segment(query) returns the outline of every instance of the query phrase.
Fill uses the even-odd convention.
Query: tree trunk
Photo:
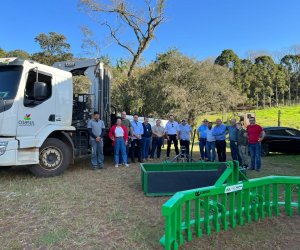
[[[288,105],[291,105],[291,81],[289,81],[289,85],[288,96]]]
[[[265,91],[264,89],[263,92],[263,109],[265,109],[265,105],[266,101],[265,98],[266,100]]]
[[[278,96],[278,87],[276,82],[275,96],[276,94],[276,105],[278,108],[279,103]]]

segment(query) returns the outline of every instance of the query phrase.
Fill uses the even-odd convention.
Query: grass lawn
[[[0,171],[0,235],[1,249],[117,249],[162,249],[159,243],[159,238],[163,235],[164,223],[161,213],[161,206],[170,197],[145,197],[141,191],[140,172],[138,164],[133,164],[128,168],[121,167],[117,169],[113,167],[112,159],[107,156],[105,169],[100,171],[91,171],[88,159],[80,161],[66,171],[64,175],[52,178],[34,178],[26,168],[15,168]],[[300,249],[300,216],[297,214],[290,218],[284,215],[273,217],[261,221],[216,234],[198,239],[194,237],[192,241],[183,245],[182,249]],[[249,172],[249,178],[268,175],[300,175],[300,155],[273,155],[263,158],[263,167],[261,173]]]

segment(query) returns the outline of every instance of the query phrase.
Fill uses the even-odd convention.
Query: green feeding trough
[[[194,162],[172,163],[168,163],[166,162],[157,164],[153,163],[145,163],[141,164],[141,175],[142,187],[143,191],[146,196],[159,196],[172,195],[179,191],[210,186],[213,186],[228,167],[228,163],[224,162],[220,163],[204,162]]]

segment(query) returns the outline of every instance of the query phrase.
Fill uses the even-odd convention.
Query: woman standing
[[[113,125],[109,132],[109,137],[113,142],[114,149],[114,153],[115,167],[119,167],[118,162],[119,164],[119,158],[121,152],[123,163],[124,165],[125,163],[125,167],[128,167],[127,161],[126,146],[128,142],[128,132],[126,128],[126,126],[122,125],[122,121],[121,118],[117,118],[116,123],[117,124]]]

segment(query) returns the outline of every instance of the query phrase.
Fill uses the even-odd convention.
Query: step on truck
[[[98,111],[107,128],[109,128],[112,116],[110,98],[110,86],[111,78],[109,72],[98,59],[61,62],[55,63],[53,67],[41,64],[34,61],[15,58],[0,58],[0,167],[27,166],[34,175],[42,177],[61,175],[76,157],[82,157],[89,154],[87,123],[94,111]],[[73,95],[72,75],[86,75],[91,82],[89,93]],[[108,143],[107,137],[103,143]]]

